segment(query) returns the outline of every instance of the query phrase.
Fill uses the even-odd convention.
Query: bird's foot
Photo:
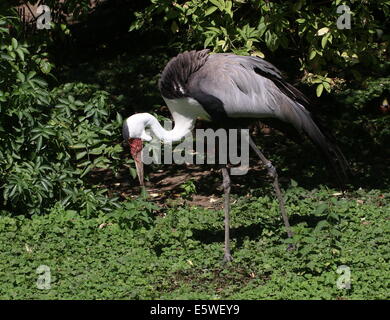
[[[231,252],[225,252],[223,260],[224,265],[225,264],[230,262],[233,261],[233,258],[231,254],[229,253]]]

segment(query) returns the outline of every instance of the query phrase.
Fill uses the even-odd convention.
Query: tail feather
[[[348,176],[349,166],[347,161],[342,152],[336,144],[333,137],[317,123],[315,121],[309,112],[303,106],[296,102],[294,109],[296,117],[292,122],[297,129],[305,132],[312,142],[318,146],[327,158],[334,170],[341,188],[345,191],[345,185],[348,181]]]

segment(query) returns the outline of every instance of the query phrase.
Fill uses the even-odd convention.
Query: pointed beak
[[[144,186],[144,171],[143,164],[141,160],[141,152],[138,153],[138,154],[134,156],[134,160],[136,168],[137,175],[141,186]]]
[[[128,141],[130,149],[130,152],[134,160],[137,175],[141,186],[144,186],[144,172],[142,159],[141,154],[142,156],[142,140],[138,138],[129,138]]]

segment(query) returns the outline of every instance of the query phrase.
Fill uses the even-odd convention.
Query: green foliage
[[[69,0],[65,1],[49,0],[45,0],[44,4],[50,7],[52,12],[58,13],[56,19],[66,21],[66,15],[72,15],[74,19],[79,19],[85,16],[93,10],[91,6],[91,0]],[[30,0],[29,3],[33,4],[33,5],[37,4],[40,0]]]
[[[223,212],[192,207],[171,207],[155,216],[156,211],[142,197],[122,205],[110,215],[104,214],[91,218],[73,210],[67,210],[59,203],[51,209],[50,215],[36,215],[31,218],[0,216],[0,298],[7,299],[257,299],[388,299],[389,267],[388,263],[389,231],[389,194],[374,190],[369,192],[362,190],[345,198],[333,195],[335,191],[324,189],[309,191],[296,186],[287,190],[287,208],[295,234],[293,241],[283,240],[285,231],[279,215],[277,201],[267,196],[242,198],[232,208],[232,244],[233,262],[227,266],[222,266],[223,226]],[[36,269],[41,265],[49,266],[51,273],[51,290],[41,290],[36,287],[37,276]],[[339,276],[337,270],[340,265],[347,265],[351,271],[351,286],[350,290],[337,288],[336,283]],[[289,242],[296,243],[295,251],[286,251]]]
[[[50,72],[51,64],[45,60],[45,54],[31,55],[27,45],[10,36],[8,28],[0,27],[0,110],[0,177],[1,207],[14,213],[25,214],[42,213],[60,199],[65,206],[81,208],[89,215],[99,208],[107,210],[114,206],[114,199],[109,200],[103,195],[104,189],[96,190],[84,178],[93,169],[114,169],[118,167],[122,150],[120,130],[123,118],[114,111],[113,104],[108,93],[100,90],[96,86],[79,83],[64,84],[50,91],[43,77]],[[0,17],[0,26],[8,24],[18,24],[16,20],[6,17]]]
[[[355,89],[349,88],[340,93],[345,99],[344,102],[358,110],[362,109],[370,103],[371,103],[373,99],[384,97],[390,92],[390,78],[385,78],[367,79],[364,84],[364,89]],[[371,111],[379,111],[379,105],[371,105]]]
[[[388,103],[386,97],[388,97],[390,92],[390,77],[384,77],[380,78],[369,78],[362,84],[362,88],[357,89],[353,88],[348,88],[338,93],[340,100],[346,105],[350,106],[357,115],[358,116],[348,116],[353,119],[353,123],[359,128],[363,128],[370,133],[373,141],[379,146],[387,145],[390,134],[390,128],[389,123],[390,119],[390,115],[387,109],[388,107]]]
[[[348,1],[351,12],[352,29],[338,29],[336,23],[342,13],[337,13],[337,7],[345,2],[338,0],[333,0],[323,5],[311,0],[287,1],[259,1],[245,0],[241,1],[217,0],[174,2],[167,0],[151,0],[151,4],[144,11],[136,13],[130,30],[141,30],[158,29],[172,33],[172,42],[181,50],[193,48],[208,47],[215,52],[224,52],[231,51],[238,54],[264,56],[275,55],[288,52],[295,64],[299,64],[304,74],[303,81],[316,86],[317,97],[322,95],[324,89],[329,92],[340,85],[340,78],[352,76],[357,79],[362,78],[362,66],[374,68],[379,65],[379,61],[385,61],[389,37],[383,33],[385,27],[382,17],[389,18],[390,12],[390,5],[388,1]]]
[[[156,205],[144,198],[139,198],[134,200],[123,203],[123,205],[106,216],[108,220],[117,223],[121,228],[135,230],[144,227],[150,227],[153,222],[153,214],[158,208]]]
[[[180,194],[183,198],[188,199],[194,194],[196,193],[196,187],[194,181],[191,179],[189,179],[180,186],[180,187],[183,191]]]

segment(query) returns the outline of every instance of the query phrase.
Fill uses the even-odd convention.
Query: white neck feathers
[[[154,135],[161,140],[166,143],[179,141],[187,134],[191,132],[194,127],[197,118],[202,118],[208,121],[210,118],[201,105],[195,100],[191,98],[182,98],[178,99],[165,99],[165,100],[172,115],[174,123],[174,128],[171,130],[167,130],[163,128],[155,117],[148,113],[142,113],[136,114],[127,119],[127,124],[131,138],[140,138],[147,141],[151,140],[150,136],[145,133],[145,128],[150,128]]]

